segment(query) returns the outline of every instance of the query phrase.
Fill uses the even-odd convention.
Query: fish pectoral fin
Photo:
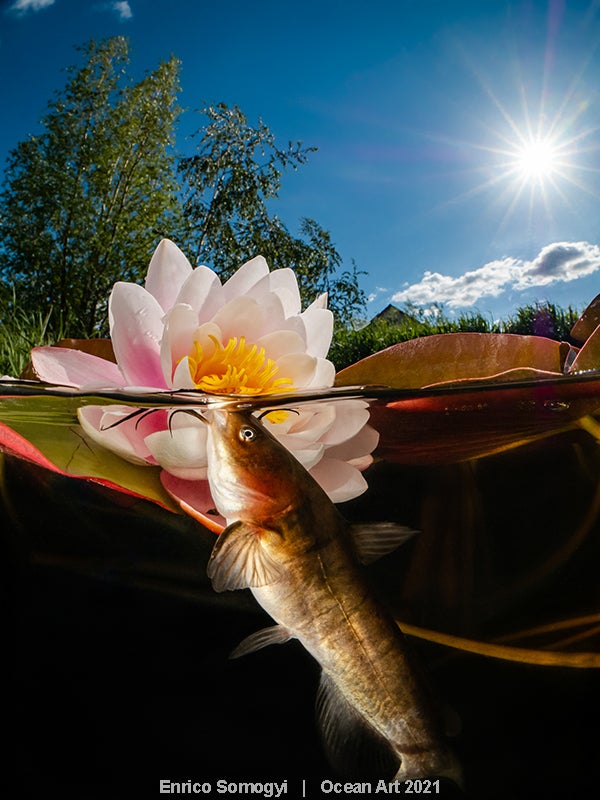
[[[418,532],[413,529],[390,522],[375,522],[377,523],[355,524],[349,526],[354,545],[356,554],[360,562],[367,565],[373,562],[394,550]]]
[[[240,521],[236,521],[227,527],[219,536],[210,556],[207,573],[212,582],[215,591],[235,590],[244,588],[265,586],[276,581],[280,573],[280,567],[269,555],[261,541],[262,528]]]
[[[365,719],[354,707],[343,694],[330,676],[323,671],[318,689],[316,707],[317,719],[325,752],[332,766],[343,776],[356,777],[368,775],[373,777],[392,776],[398,769],[400,761],[387,742]]]
[[[246,637],[231,653],[229,657],[232,659],[240,657],[259,650],[272,644],[282,644],[294,638],[294,634],[282,625],[277,625],[259,630]]]

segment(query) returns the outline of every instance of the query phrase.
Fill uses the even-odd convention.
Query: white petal
[[[334,423],[336,418],[336,414],[334,404],[330,403],[317,403],[306,405],[297,409],[298,413],[290,414],[287,421],[287,433],[300,439],[314,441],[320,440]]]
[[[259,308],[260,312],[261,327],[258,335],[261,336],[271,331],[281,329],[287,329],[285,316],[282,301],[278,294],[271,292],[264,291],[255,293],[251,292],[244,296],[232,301],[232,308],[237,308],[235,303],[243,300],[254,303]],[[247,334],[242,331],[236,336],[245,335],[247,340],[256,343],[256,338],[252,338]],[[218,314],[214,318],[220,318]]]
[[[379,439],[379,433],[368,424],[363,426],[357,434],[339,444],[327,448],[327,453],[328,457],[350,462],[354,462],[365,457],[373,452],[377,446]]]
[[[232,300],[219,310],[212,320],[222,331],[222,340],[224,344],[231,338],[244,336],[247,343],[254,343],[267,332],[262,310],[254,298],[241,296]]]
[[[304,343],[304,351],[306,351],[307,333],[305,324],[301,316],[299,315],[286,318],[281,326],[280,326],[282,330],[288,330],[294,332],[301,338]]]
[[[256,342],[258,347],[264,347],[266,355],[271,359],[275,360],[285,355],[297,353],[304,353],[305,349],[304,341],[300,335],[292,331],[284,330],[277,330],[259,338]]]
[[[175,368],[172,379],[172,388],[176,390],[195,389],[196,386],[192,378],[188,356],[181,359]]]
[[[225,303],[225,294],[218,276],[206,266],[198,266],[191,274],[182,286],[177,298],[177,303],[188,304],[196,313],[196,324],[209,321]]]
[[[248,294],[255,297],[262,293],[275,293],[280,297],[286,318],[291,316],[298,315],[301,310],[301,300],[295,273],[290,268],[283,268],[274,270],[266,275],[249,290]]]
[[[311,309],[320,308],[327,308],[328,297],[328,293],[326,292],[320,295],[314,300],[312,304],[307,307],[307,311]]]
[[[267,263],[263,256],[257,256],[240,267],[223,286],[226,301],[245,294],[263,277],[269,273],[269,268]]]
[[[368,423],[370,416],[367,404],[359,400],[347,400],[345,401],[339,401],[335,407],[336,413],[335,421],[325,434],[321,437],[321,441],[325,444],[330,445],[337,445],[349,439],[354,436]]]
[[[119,282],[113,287],[109,302],[109,319],[112,343],[117,361],[129,385],[166,388],[160,361],[160,342],[163,330],[163,311],[157,300],[141,286],[134,284]]]
[[[199,421],[196,425],[190,424],[180,427],[174,425],[178,415],[173,417],[173,424],[171,430],[165,430],[154,432],[145,438],[145,443],[158,464],[171,474],[187,480],[193,480],[206,479],[207,468],[206,449],[207,425]]]
[[[316,367],[316,359],[309,355],[302,353],[284,355],[275,361],[279,369],[277,376],[279,378],[291,378],[295,388],[303,388],[309,385],[313,379]]]
[[[325,388],[333,386],[335,379],[335,367],[332,362],[322,358],[317,358],[315,371],[311,383],[309,384],[310,388]]]
[[[307,332],[307,352],[317,357],[326,357],[330,346],[333,333],[333,326],[334,320],[332,312],[313,303],[303,312],[301,316],[305,324]]]
[[[176,302],[177,296],[181,287],[192,271],[192,267],[185,255],[173,242],[167,239],[162,239],[156,249],[150,262],[145,283],[145,288],[157,301],[165,312]]]
[[[329,458],[325,456],[309,472],[326,492],[334,503],[345,502],[358,496],[366,490],[368,486],[363,476],[356,468],[345,462]]]
[[[308,443],[296,437],[277,432],[277,426],[271,426],[270,430],[285,448],[308,470],[310,469],[320,461],[325,451],[324,446],[317,442],[312,441]]]

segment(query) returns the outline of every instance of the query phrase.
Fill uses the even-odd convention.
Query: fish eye
[[[254,440],[257,434],[255,429],[249,426],[242,426],[239,431],[239,437],[241,441],[249,442]]]

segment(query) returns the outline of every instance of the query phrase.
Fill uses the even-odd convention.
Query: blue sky
[[[77,61],[75,47],[90,39],[122,34],[131,40],[133,69],[139,76],[173,53],[183,62],[181,104],[188,109],[179,126],[178,148],[191,153],[194,144],[185,137],[202,122],[193,110],[205,101],[238,104],[252,122],[261,116],[282,144],[298,139],[319,149],[299,171],[286,176],[275,209],[294,233],[302,216],[312,217],[329,230],[346,266],[353,260],[368,273],[362,280],[372,316],[389,302],[444,303],[450,314],[477,310],[493,318],[506,317],[519,305],[544,300],[583,308],[600,290],[600,0],[463,0],[253,0],[106,0],[0,0],[0,99],[3,111],[0,129],[0,161],[21,139],[39,130],[38,122],[52,93],[64,84],[63,68]]]

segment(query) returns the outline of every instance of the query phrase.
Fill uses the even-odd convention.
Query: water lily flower
[[[116,363],[70,348],[43,347],[32,350],[32,363],[37,376],[44,381],[90,390],[113,388],[147,390],[200,390],[208,393],[258,395],[290,392],[290,407],[294,390],[332,387],[336,369],[326,357],[332,337],[333,317],[322,294],[303,312],[296,278],[291,268],[271,271],[262,255],[247,262],[224,284],[208,266],[193,267],[173,241],[162,240],[151,259],[144,286],[123,282],[115,283],[109,301],[109,325]],[[212,506],[207,479],[207,426],[193,415],[165,409],[135,415],[131,406],[83,406],[79,411],[80,422],[88,437],[133,463],[161,466],[163,486],[187,508],[203,512]],[[379,435],[367,425],[370,412],[362,400],[347,400],[304,404],[294,412],[276,412],[263,419],[275,436],[296,456],[337,503],[363,493],[367,485],[360,472],[369,464]]]

